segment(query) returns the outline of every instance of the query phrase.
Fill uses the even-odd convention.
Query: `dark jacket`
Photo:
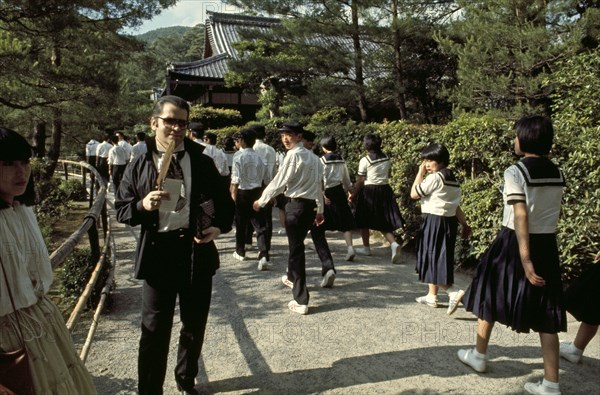
[[[146,140],[147,148],[147,153],[137,158],[128,165],[115,198],[115,207],[117,211],[117,220],[131,226],[141,225],[141,232],[138,244],[135,265],[135,276],[139,279],[145,279],[162,262],[157,262],[155,257],[161,254],[156,253],[157,248],[165,249],[170,247],[155,243],[159,221],[158,211],[147,211],[143,208],[142,201],[147,194],[156,188],[156,180],[158,172],[153,159],[153,152],[156,152],[156,142],[154,137]],[[192,187],[190,200],[189,242],[192,246],[192,275],[202,273],[214,274],[219,266],[219,256],[214,242],[203,244],[196,244],[193,239],[196,228],[196,218],[199,205],[203,196],[213,199],[215,207],[215,217],[212,225],[221,229],[221,234],[231,231],[234,212],[234,203],[224,183],[211,158],[202,153],[204,147],[190,140],[184,139],[184,149],[189,154],[192,173]]]

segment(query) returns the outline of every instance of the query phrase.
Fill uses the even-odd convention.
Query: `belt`
[[[296,198],[289,198],[289,200],[294,202],[309,203],[315,203],[315,201],[314,199]]]
[[[157,236],[160,238],[171,239],[183,238],[190,235],[190,230],[187,228],[180,228],[175,230],[166,232],[157,232]]]

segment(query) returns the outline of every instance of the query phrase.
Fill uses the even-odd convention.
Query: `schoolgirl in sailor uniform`
[[[323,225],[324,229],[344,232],[344,237],[347,247],[346,261],[352,261],[356,254],[352,242],[352,231],[355,227],[354,217],[348,202],[352,185],[350,178],[348,169],[344,160],[340,154],[336,152],[337,146],[336,139],[332,136],[327,136],[320,140],[321,149],[325,153],[320,159],[323,164],[324,172],[324,192],[325,198],[324,215],[325,221]]]
[[[464,294],[464,290],[453,288],[454,278],[454,253],[459,221],[463,229],[463,237],[467,237],[470,230],[466,222],[465,216],[459,206],[461,198],[460,186],[453,172],[447,168],[449,161],[449,151],[441,144],[431,144],[420,152],[422,161],[411,190],[411,198],[420,200],[423,217],[423,222],[417,240],[417,256],[416,269],[420,281],[429,284],[429,290],[427,295],[416,298],[416,302],[432,307],[438,307],[437,289],[441,288],[449,294],[448,315],[452,314],[456,309],[460,299]]]
[[[559,256],[555,234],[565,182],[561,170],[547,158],[553,139],[553,129],[550,119],[542,116],[526,116],[516,122],[515,152],[525,157],[504,172],[504,187],[503,191],[504,207],[502,226],[500,232],[480,260],[476,274],[465,294],[464,306],[478,317],[476,349],[458,350],[459,360],[481,373],[486,370],[486,352],[494,323],[499,322],[518,332],[527,333],[531,330],[539,332],[544,362],[544,377],[543,382],[525,384],[525,390],[530,393],[560,393],[558,381],[558,331],[566,331],[566,315],[563,305],[563,296],[559,265]]]
[[[368,154],[360,160],[354,192],[351,197],[352,202],[356,204],[355,217],[357,227],[361,229],[361,235],[364,247],[356,249],[357,253],[370,256],[369,229],[381,231],[386,239],[390,243],[392,252],[392,263],[400,263],[400,246],[395,240],[393,233],[396,229],[401,228],[404,223],[392,189],[389,185],[388,181],[391,164],[390,159],[381,149],[381,138],[374,134],[367,134],[363,140],[363,146]]]

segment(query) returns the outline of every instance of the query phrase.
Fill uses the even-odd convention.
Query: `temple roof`
[[[234,49],[233,44],[240,41],[240,30],[249,28],[267,31],[280,23],[280,19],[236,14],[229,14],[212,12],[208,11],[209,16],[206,21],[205,28],[205,36],[204,59],[191,62],[173,62],[169,65],[168,70],[170,74],[187,75],[194,77],[199,77],[223,79],[228,70],[228,59],[239,59],[240,57],[237,51]]]

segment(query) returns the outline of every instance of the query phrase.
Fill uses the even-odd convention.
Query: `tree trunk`
[[[34,149],[34,158],[42,158],[46,155],[46,150],[45,145],[47,136],[46,135],[46,122],[42,121],[35,124],[32,145]]]
[[[62,113],[60,109],[54,109],[54,118],[52,124],[52,143],[50,149],[48,153],[49,165],[47,169],[46,175],[45,175],[48,179],[52,177],[58,161],[60,154],[61,143],[62,137]]]
[[[354,49],[355,80],[358,96],[358,106],[360,113],[361,121],[366,122],[368,121],[368,109],[364,84],[363,67],[362,52],[360,38],[358,8],[357,2],[353,1],[351,2],[352,24],[352,37]]]
[[[393,0],[392,5],[393,23],[392,25],[394,41],[394,68],[395,90],[396,98],[395,96],[396,105],[400,114],[400,119],[407,119],[406,108],[406,104],[404,92],[403,73],[401,49],[401,38],[398,26],[398,0]]]

